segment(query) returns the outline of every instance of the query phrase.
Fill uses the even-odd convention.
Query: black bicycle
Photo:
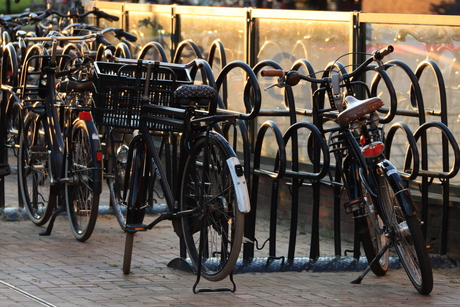
[[[193,84],[190,77],[199,71],[204,83],[213,83],[211,67],[203,60],[197,59],[187,64],[179,64],[137,60],[119,59],[120,63],[95,63],[118,65],[118,73],[114,77],[119,79],[132,78],[130,83],[139,85],[124,92],[122,80],[116,84],[118,88],[110,91],[112,97],[121,97],[117,91],[122,91],[126,99],[122,110],[116,99],[99,100],[102,105],[96,107],[105,111],[100,112],[102,123],[120,125],[122,120],[124,125],[139,126],[138,134],[134,136],[129,146],[122,197],[122,202],[127,204],[126,231],[126,239],[123,269],[124,273],[130,273],[134,236],[136,232],[151,229],[162,220],[172,220],[176,233],[184,240],[191,260],[199,272],[198,276],[214,281],[222,280],[230,274],[238,258],[242,243],[244,227],[244,215],[250,208],[248,193],[242,166],[228,141],[219,133],[219,123],[234,122],[241,116],[236,112],[217,111],[218,97],[217,92],[212,86],[203,84]],[[149,224],[144,224],[147,208],[152,207],[155,202],[154,188],[158,185],[162,189],[166,206],[165,212]],[[178,139],[178,150],[170,154],[178,158],[176,167],[169,167],[170,163],[163,163],[170,155],[160,158],[163,141]],[[140,108],[133,108],[128,104],[130,96],[133,100],[145,98],[145,103]]]
[[[67,74],[71,74],[75,71],[57,72],[58,57],[69,55],[59,55],[57,51],[59,44],[64,41],[96,40],[96,35],[73,37],[59,37],[25,38],[31,41],[47,42],[51,44],[50,49],[41,47],[42,53],[28,57],[24,65],[25,75],[24,80],[31,78],[37,79],[38,86],[23,83],[22,91],[28,95],[22,95],[21,107],[25,110],[19,114],[24,117],[20,130],[18,163],[20,195],[30,218],[35,225],[43,225],[50,221],[46,230],[41,235],[50,235],[56,217],[60,212],[67,211],[73,234],[78,241],[85,241],[91,236],[97,219],[102,177],[102,152],[99,137],[88,106],[82,105],[76,100],[62,100],[59,91],[72,92],[70,88],[64,87],[55,78],[59,74],[63,77]],[[35,61],[41,64],[37,71]]]
[[[385,147],[382,130],[379,125],[380,117],[377,112],[384,104],[380,98],[374,97],[363,99],[356,98],[357,88],[364,84],[360,79],[374,61],[380,66],[384,57],[393,51],[393,46],[375,52],[352,72],[348,73],[339,65],[325,73],[323,78],[316,78],[302,74],[297,71],[267,70],[262,72],[262,76],[278,76],[278,86],[295,86],[302,80],[321,85],[314,93],[314,122],[328,137],[329,148],[336,158],[336,169],[342,180],[344,189],[347,193],[349,201],[344,204],[345,212],[353,214],[356,227],[370,266],[352,283],[359,283],[371,269],[376,275],[384,275],[388,268],[390,247],[394,246],[401,262],[414,287],[422,294],[429,294],[433,287],[433,278],[430,259],[421,228],[421,222],[417,216],[415,206],[410,192],[395,166],[385,158]],[[327,122],[337,124],[332,127],[322,125]],[[331,107],[324,107],[326,98],[330,103]],[[415,147],[409,150],[415,155]]]

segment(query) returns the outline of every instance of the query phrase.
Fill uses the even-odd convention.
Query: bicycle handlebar
[[[0,26],[5,27],[13,27],[14,30],[18,29],[25,25],[29,22],[29,19],[26,17],[19,17],[12,19],[8,20],[4,18],[0,18]]]
[[[283,78],[281,85],[282,84],[287,84],[291,86],[294,86],[298,84],[300,80],[308,81],[314,83],[322,83],[326,81],[330,83],[330,78],[324,78],[318,79],[310,77],[307,75],[300,74],[298,71],[287,71],[281,70],[275,69],[277,70],[265,70],[261,71],[261,76],[264,77],[270,77],[270,76]],[[349,79],[361,73],[368,65],[374,61],[380,61],[386,56],[394,51],[394,47],[390,45],[380,50],[374,51],[371,56],[352,72],[342,75],[341,78],[342,80]]]
[[[40,15],[38,15],[34,13],[29,14],[29,20],[36,22],[38,22],[42,21],[48,17],[52,15],[56,15],[63,18],[82,18],[87,16],[91,14],[96,16],[98,18],[102,18],[106,19],[110,21],[118,21],[119,17],[105,13],[105,12],[99,10],[95,7],[94,6],[93,10],[80,14],[75,11],[67,13],[69,14],[64,14],[58,11],[51,9],[47,9]]]
[[[394,51],[394,47],[391,45],[388,46],[380,50],[375,51],[373,55],[373,57],[377,60],[381,60],[386,56],[393,52]]]

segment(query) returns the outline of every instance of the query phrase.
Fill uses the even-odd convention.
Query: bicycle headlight
[[[122,164],[126,164],[127,163],[129,147],[125,145],[122,145],[118,148],[117,153],[117,161]]]

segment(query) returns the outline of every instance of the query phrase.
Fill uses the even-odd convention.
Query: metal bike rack
[[[258,245],[258,241],[255,237],[255,225],[256,219],[259,178],[263,176],[272,179],[272,191],[271,195],[269,237],[264,244],[269,242],[269,255],[266,262],[281,259],[284,264],[284,256],[278,257],[276,253],[276,225],[278,214],[278,195],[281,180],[290,180],[291,204],[290,233],[287,259],[292,264],[294,258],[296,243],[299,202],[299,189],[305,185],[305,181],[310,181],[309,186],[313,187],[313,206],[310,251],[310,259],[314,261],[319,257],[319,190],[320,181],[327,173],[329,165],[329,157],[326,144],[318,128],[311,123],[302,121],[297,123],[297,115],[311,115],[311,110],[303,110],[296,114],[299,110],[295,108],[293,93],[291,87],[285,87],[285,105],[288,110],[260,110],[259,115],[264,116],[289,117],[291,124],[283,136],[278,126],[274,121],[266,121],[258,130],[254,151],[253,166],[253,177],[251,187],[251,202],[252,210],[247,216],[245,236],[249,240],[244,246],[243,261],[250,261],[254,255],[254,248],[261,249]],[[318,162],[313,164],[313,172],[301,171],[299,166],[298,143],[297,137],[299,129],[305,129],[309,130],[318,150],[314,150],[311,160]],[[273,132],[278,148],[273,170],[268,169],[261,165],[261,147],[268,130]],[[277,62],[271,61],[262,61],[253,68],[256,74],[264,68],[270,68],[281,69]],[[287,169],[286,146],[290,141],[292,148],[292,169]],[[302,67],[312,71],[314,70],[307,61],[303,60],[295,63],[292,69],[298,69]],[[319,162],[320,148],[323,153],[323,162]]]
[[[457,142],[447,125],[447,102],[445,90],[445,86],[441,71],[435,62],[431,60],[426,60],[420,63],[414,72],[410,69],[408,65],[401,61],[395,60],[386,63],[388,69],[391,67],[397,67],[402,69],[411,82],[410,98],[412,110],[403,110],[399,109],[395,110],[396,114],[413,117],[418,117],[419,122],[419,126],[413,136],[420,145],[419,156],[420,165],[418,170],[411,169],[410,176],[402,176],[407,180],[412,180],[417,183],[416,177],[421,177],[419,184],[419,189],[421,194],[422,214],[422,220],[426,222],[422,225],[422,229],[426,238],[428,224],[429,186],[434,183],[433,179],[438,179],[442,188],[442,211],[441,242],[439,251],[440,255],[445,255],[447,251],[448,221],[450,187],[449,180],[457,174],[459,169],[459,164],[458,160],[460,159]],[[418,81],[419,81],[423,73],[428,67],[435,75],[439,92],[440,110],[426,110],[424,106],[422,91]],[[429,170],[428,157],[427,130],[431,128],[438,129],[442,134],[442,163],[443,167],[442,171],[437,171]],[[405,163],[404,168],[409,169],[419,163],[415,160],[414,149],[406,151]],[[441,121],[436,121],[426,122],[426,114],[434,115],[440,117]],[[391,146],[394,131],[390,133],[387,144]],[[449,146],[453,152],[453,160],[452,168],[450,168],[451,155],[449,152]]]

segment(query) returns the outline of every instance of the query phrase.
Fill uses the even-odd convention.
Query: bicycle
[[[279,76],[277,87],[296,86],[301,80],[322,85],[314,93],[314,123],[328,136],[328,144],[337,161],[336,168],[343,181],[343,188],[347,193],[349,201],[344,204],[345,212],[353,214],[357,232],[360,237],[369,265],[360,277],[351,282],[358,285],[370,270],[380,276],[387,272],[389,260],[389,248],[395,246],[400,261],[413,285],[420,294],[429,294],[433,287],[433,278],[430,259],[413,200],[409,191],[395,166],[385,158],[384,133],[379,125],[380,117],[377,112],[385,103],[378,97],[359,99],[355,97],[355,88],[363,85],[359,78],[368,70],[374,61],[378,64],[377,68],[383,65],[382,59],[393,51],[393,46],[375,52],[352,72],[348,73],[339,65],[338,71],[327,71],[321,79],[302,74],[297,71],[269,70],[262,71],[262,76]],[[335,122],[337,126],[330,128],[323,128],[324,122]],[[329,100],[331,108],[324,107],[324,96]],[[410,148],[409,153],[416,154],[416,148]]]
[[[122,201],[127,204],[126,228],[126,237],[123,267],[124,274],[130,273],[134,236],[136,232],[149,230],[163,220],[172,220],[176,233],[183,238],[191,260],[198,272],[196,287],[201,275],[212,282],[221,280],[230,275],[238,258],[242,243],[244,224],[244,215],[250,208],[248,193],[242,167],[234,151],[222,135],[214,131],[217,124],[238,119],[239,115],[231,112],[217,111],[217,91],[210,85],[197,85],[190,81],[189,71],[195,72],[199,70],[205,82],[211,82],[212,71],[204,60],[197,59],[187,64],[180,64],[122,59],[124,63],[143,63],[138,69],[145,72],[137,82],[142,86],[132,90],[126,95],[136,95],[139,91],[149,98],[149,104],[144,103],[141,108],[134,113],[125,108],[122,115],[119,108],[104,104],[103,120],[109,123],[121,118],[134,126],[139,126],[139,130],[130,143],[126,166]],[[166,136],[173,133],[179,136],[178,167],[169,169],[168,164],[164,166],[153,137],[159,135]],[[146,210],[153,202],[153,188],[156,183],[160,184],[168,208],[149,224],[143,224]],[[175,169],[177,173],[172,176],[175,180],[169,182],[167,173]],[[112,99],[98,99],[102,103]],[[117,112],[117,118],[112,117]]]
[[[28,16],[29,20],[35,23],[35,33],[39,36],[47,36],[50,34],[57,32],[64,32],[68,36],[80,36],[99,31],[100,29],[92,25],[79,22],[89,16],[93,16],[98,24],[101,19],[104,19],[111,22],[118,21],[119,17],[105,13],[94,6],[93,9],[80,13],[77,8],[73,8],[66,13],[62,13],[61,11],[49,8],[47,9],[39,15],[33,13]]]
[[[93,122],[89,107],[77,103],[68,105],[59,99],[57,92],[71,90],[56,85],[57,77],[73,74],[73,70],[58,73],[56,65],[62,55],[57,54],[58,45],[64,41],[98,40],[98,35],[71,37],[43,37],[25,38],[26,41],[32,41],[51,42],[51,49],[43,49],[43,53],[28,58],[24,65],[24,72],[28,71],[29,61],[39,60],[42,65],[40,71],[29,71],[39,76],[39,87],[31,86],[27,96],[28,102],[21,101],[21,106],[25,111],[19,113],[23,119],[19,134],[18,176],[21,199],[32,222],[37,225],[43,225],[49,221],[48,227],[39,235],[50,235],[56,218],[60,213],[67,211],[72,232],[77,240],[84,241],[90,237],[94,229],[98,212],[99,196],[101,192],[102,172],[102,152],[97,130]]]
[[[74,11],[65,14],[49,9],[42,13],[26,13],[9,18],[8,21],[0,19],[3,47],[1,51],[1,74],[2,88],[5,94],[4,100],[6,113],[7,129],[7,140],[6,141],[7,147],[17,149],[18,143],[18,124],[19,114],[18,101],[27,99],[28,93],[21,91],[39,79],[34,77],[31,73],[22,69],[25,62],[32,57],[39,55],[43,55],[45,47],[41,44],[32,44],[33,40],[27,40],[25,38],[36,37],[38,33],[60,36],[64,35],[71,36],[82,36],[82,32],[89,33],[112,33],[116,36],[128,40],[137,40],[134,36],[120,29],[111,28],[100,31],[89,25],[76,22],[86,17],[92,15],[98,20],[103,18],[112,21],[118,20],[118,17],[110,15],[95,8],[92,10],[80,14],[74,10]],[[83,54],[90,53],[85,50],[78,50],[81,46],[72,42],[61,48],[58,46],[58,53],[75,57],[79,51]],[[57,16],[62,19],[53,31],[49,26],[51,21],[46,18],[52,16]],[[22,31],[21,28],[33,23],[36,25],[36,31]],[[40,71],[42,64],[39,58],[35,58],[34,71]],[[75,22],[64,28],[63,23],[66,20],[71,20]],[[64,63],[59,63],[59,70],[63,70]],[[96,58],[96,51],[89,54]],[[60,57],[61,61],[67,60],[67,57]],[[29,61],[28,67],[32,68],[31,61]]]

